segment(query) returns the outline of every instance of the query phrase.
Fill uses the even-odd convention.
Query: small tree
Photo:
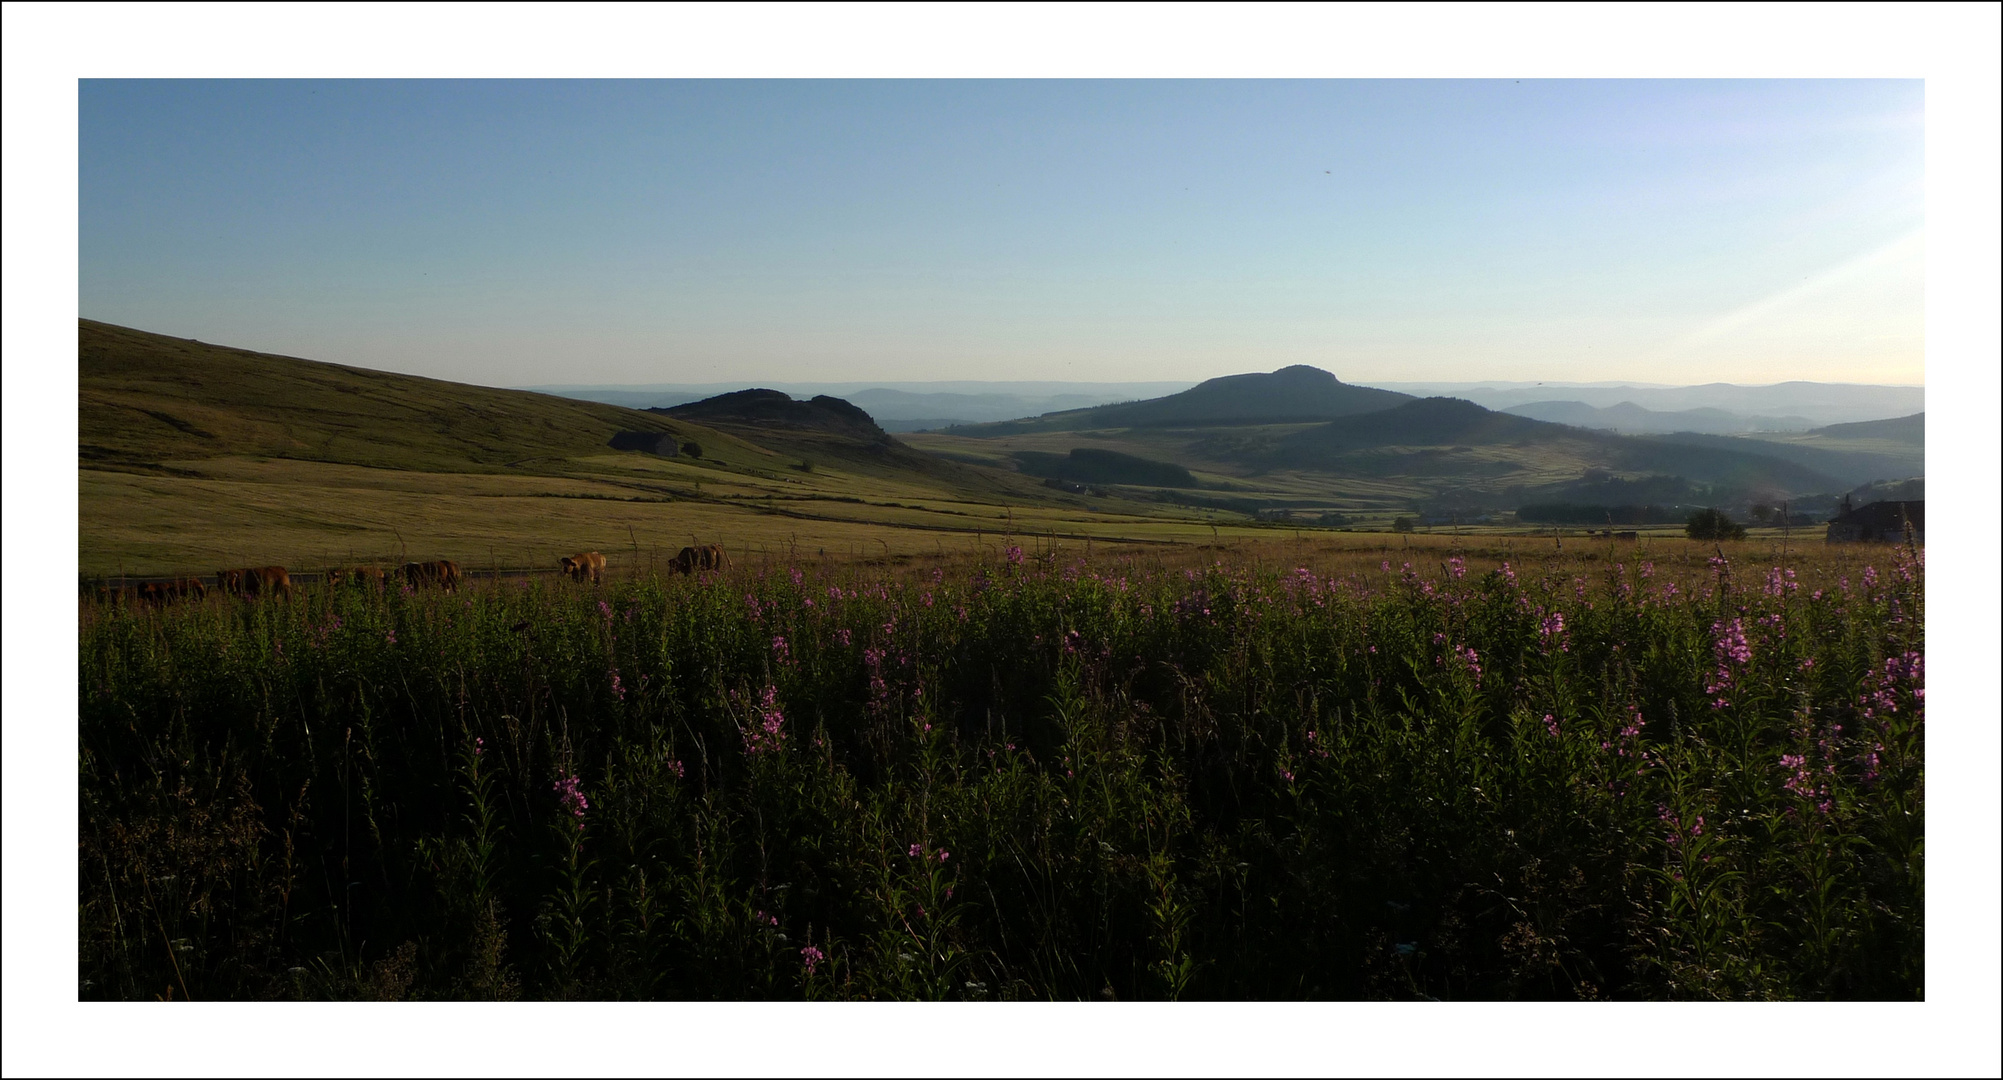
[[[1747,531],[1722,512],[1714,508],[1707,508],[1697,512],[1690,517],[1686,525],[1686,534],[1690,539],[1711,541],[1744,539]]]
[[[680,447],[681,453],[689,457],[696,458],[702,458],[702,448],[698,443],[691,441],[684,441]]]
[[[1400,516],[1395,519],[1392,526],[1394,532],[1405,533],[1413,532],[1415,524],[1413,519],[1408,516]]]

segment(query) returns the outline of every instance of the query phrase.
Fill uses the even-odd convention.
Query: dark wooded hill
[[[698,423],[716,423],[757,428],[771,428],[821,432],[864,441],[887,441],[890,437],[867,412],[845,400],[823,394],[801,402],[778,390],[756,388],[722,394],[690,403],[648,411]]]

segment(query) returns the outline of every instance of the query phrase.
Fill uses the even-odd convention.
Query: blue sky
[[[80,84],[80,313],[88,318],[296,355],[487,384],[973,379],[1186,380],[1309,362],[1351,381],[1523,379],[1757,383],[1790,380],[1923,382],[1924,85],[1917,81],[967,81],[333,82],[84,80]]]

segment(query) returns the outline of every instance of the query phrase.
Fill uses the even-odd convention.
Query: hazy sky
[[[976,379],[1187,380],[1308,362],[1350,380],[1923,381],[1924,85],[1917,81],[702,82],[82,81],[80,88],[80,313],[85,317],[209,341],[484,384]]]

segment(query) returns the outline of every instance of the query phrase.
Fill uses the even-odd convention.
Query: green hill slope
[[[82,467],[144,469],[163,463],[242,455],[434,472],[561,471],[572,458],[604,452],[622,429],[666,433],[701,442],[714,456],[756,456],[751,447],[698,425],[624,408],[520,391],[487,388],[237,349],[79,320],[79,454]]]

